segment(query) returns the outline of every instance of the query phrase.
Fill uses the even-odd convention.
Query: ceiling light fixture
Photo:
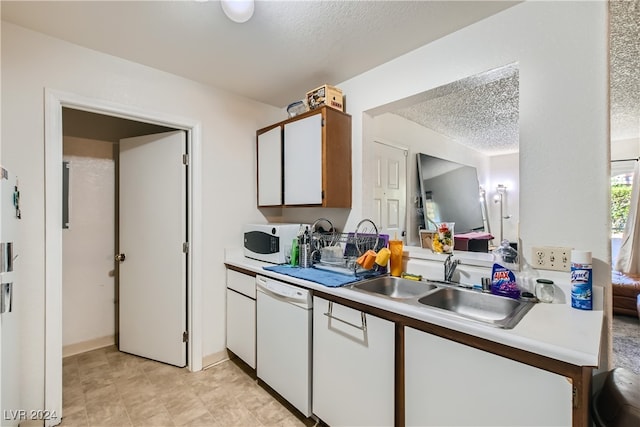
[[[231,20],[237,23],[243,23],[249,20],[253,16],[255,5],[254,0],[221,0],[220,3],[223,10],[227,17]]]

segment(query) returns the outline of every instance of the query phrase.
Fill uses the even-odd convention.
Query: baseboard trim
[[[63,358],[93,350],[113,345],[115,345],[115,336],[106,336],[78,343],[63,346]],[[207,368],[229,359],[229,355],[226,349],[225,350],[208,355],[203,357],[202,362],[203,369]]]
[[[229,356],[226,350],[222,350],[224,351],[217,352],[203,357],[202,362],[203,370],[208,368],[221,362],[229,359]]]
[[[77,343],[64,346],[62,350],[63,358],[71,356],[93,350],[113,345],[115,345],[115,335],[110,335],[85,341]]]

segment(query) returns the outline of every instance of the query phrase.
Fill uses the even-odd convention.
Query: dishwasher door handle
[[[366,321],[366,317],[364,312],[360,312],[361,316],[361,325],[356,324],[339,318],[333,315],[332,310],[333,312],[333,302],[329,300],[328,312],[322,313],[329,318],[343,323],[362,331],[366,332],[367,328]]]
[[[284,302],[294,302],[296,301],[289,296],[278,293],[267,287],[258,285],[256,289],[257,291],[262,293],[270,297],[278,300]]]
[[[275,281],[263,278],[262,276],[257,276],[256,281],[256,291],[262,293],[280,301],[292,304],[304,308],[308,309],[312,307],[308,291],[299,289],[299,288]]]

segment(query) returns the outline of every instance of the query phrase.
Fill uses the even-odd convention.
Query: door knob
[[[124,255],[126,254],[123,253],[115,255],[115,261],[121,262],[125,261],[126,256]]]

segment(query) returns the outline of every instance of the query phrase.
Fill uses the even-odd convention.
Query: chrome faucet
[[[444,281],[447,282],[451,282],[452,278],[457,266],[460,262],[460,259],[452,260],[453,255],[451,253],[450,256],[449,254],[444,262]]]

